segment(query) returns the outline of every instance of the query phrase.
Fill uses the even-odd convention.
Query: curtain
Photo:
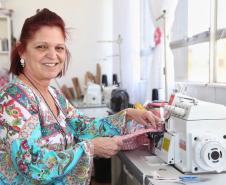
[[[119,81],[121,82],[121,88],[126,89],[129,94],[131,103],[134,103],[140,99],[140,87],[139,83],[140,79],[140,68],[139,70],[140,55],[140,5],[139,1],[135,0],[113,0],[113,19],[114,17],[113,24],[113,37],[116,38],[120,35],[122,39],[121,45],[121,64],[118,64],[118,60],[119,59],[115,58],[113,64],[113,72],[116,71],[119,77]],[[118,47],[113,48],[114,53],[118,53]],[[122,70],[121,71],[122,76],[120,76],[120,71],[118,70]]]
[[[141,18],[140,16],[141,24],[141,49],[140,53],[141,65],[141,80],[139,86],[140,92],[140,102],[145,103],[147,91],[150,91],[150,87],[148,83],[150,83],[150,73],[151,64],[153,51],[154,45],[154,41],[153,37],[154,33],[154,27],[151,16],[149,5],[149,0],[140,0],[141,4]]]
[[[148,0],[149,4],[150,12],[153,23],[155,27],[155,48],[153,52],[152,60],[151,62],[149,75],[147,83],[147,88],[146,99],[151,101],[152,95],[152,89],[157,88],[159,91],[159,100],[168,100],[169,94],[173,91],[174,87],[174,70],[173,55],[169,46],[169,34],[174,20],[176,7],[179,0]],[[166,62],[166,77],[164,74],[165,60]],[[163,15],[163,10],[165,10],[165,15]],[[160,18],[161,15],[166,18]],[[165,43],[164,42],[164,37],[166,38]],[[167,87],[166,84],[166,78],[167,80]],[[163,28],[165,24],[165,29]]]

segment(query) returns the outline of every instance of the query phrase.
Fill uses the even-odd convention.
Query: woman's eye
[[[64,51],[66,49],[63,47],[56,47],[56,50],[59,51]]]
[[[44,45],[40,45],[36,47],[39,49],[46,49],[48,47]]]

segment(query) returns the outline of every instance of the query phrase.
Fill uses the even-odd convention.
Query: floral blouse
[[[5,86],[0,92],[0,185],[32,185],[37,184],[60,185],[82,185],[89,184],[91,174],[93,159],[93,144],[88,140],[100,136],[107,136],[120,135],[126,132],[126,110],[117,114],[103,118],[91,118],[87,117],[71,105],[59,91],[52,87],[49,87],[49,92],[55,100],[59,113],[57,117],[52,114],[42,97],[35,91],[17,78]]]

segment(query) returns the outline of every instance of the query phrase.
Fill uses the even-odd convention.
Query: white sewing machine
[[[168,111],[168,119],[165,124],[166,132],[154,150],[154,153],[167,163],[172,164],[181,171],[185,173],[205,173],[210,172],[212,173],[226,171],[226,107],[223,105],[201,101],[194,98],[179,94],[175,94],[170,97],[169,105],[164,108]]]

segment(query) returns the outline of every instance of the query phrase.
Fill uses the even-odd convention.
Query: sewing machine
[[[165,126],[165,132],[161,135],[164,135],[155,144],[154,153],[167,163],[172,164],[183,173],[218,173],[226,171],[226,107],[223,105],[201,101],[178,93],[171,95],[169,103],[165,108],[166,113],[165,114],[166,119]]]

